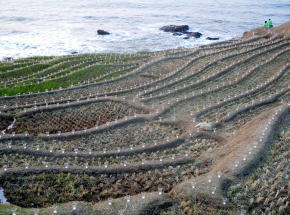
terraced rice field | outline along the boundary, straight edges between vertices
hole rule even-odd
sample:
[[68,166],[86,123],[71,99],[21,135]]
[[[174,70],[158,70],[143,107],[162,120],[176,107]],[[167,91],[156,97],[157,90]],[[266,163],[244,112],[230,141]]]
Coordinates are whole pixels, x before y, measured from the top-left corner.
[[244,39],[237,39],[192,49],[172,50],[151,53],[123,54],[93,54],[56,57],[39,57],[0,62],[0,184],[9,203],[0,206],[0,214],[135,214],[159,214],[163,215],[184,214],[290,214],[289,174],[290,90],[290,39],[274,33],[270,35],[262,35]]

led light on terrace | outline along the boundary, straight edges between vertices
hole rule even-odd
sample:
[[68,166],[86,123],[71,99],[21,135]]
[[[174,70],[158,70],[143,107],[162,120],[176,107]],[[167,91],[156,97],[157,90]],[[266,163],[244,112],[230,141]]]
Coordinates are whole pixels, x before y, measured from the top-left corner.
[[15,132],[12,132],[12,136],[14,137],[15,136]]
[[84,166],[87,170],[89,166],[89,163],[87,162],[85,162]]
[[158,190],[158,195],[162,195],[163,191],[163,188],[159,187]]
[[77,204],[78,203],[74,202],[72,204],[72,209],[74,212],[77,208]]
[[27,144],[25,142],[23,145],[24,150],[25,149],[27,148]]
[[227,198],[222,198],[222,204],[225,205],[227,204],[228,200]]
[[193,190],[194,189],[196,188],[196,182],[192,182],[190,183]]
[[253,148],[256,149],[257,147],[257,143],[254,143]]
[[56,214],[57,214],[57,206],[53,206],[52,209],[53,207],[53,213]]
[[216,191],[216,187],[213,187],[212,191],[211,192],[212,195],[215,195]]
[[112,204],[112,198],[109,198],[108,201],[108,205],[111,206]]
[[128,162],[126,161],[124,161],[123,164],[124,167],[126,167]]
[[119,147],[117,147],[117,152],[120,152],[121,150],[121,148]]
[[211,183],[212,181],[212,176],[208,176],[207,179],[208,177],[208,183]]
[[64,163],[65,168],[66,170],[69,166],[69,163],[67,161],[66,163]]
[[8,166],[7,165],[3,165],[3,170],[6,171],[7,171]]
[[11,142],[8,143],[8,148],[12,148]]
[[43,163],[46,169],[47,167],[48,169],[49,164],[48,166],[48,162],[43,162]]
[[241,209],[240,214],[241,215],[246,215],[246,211],[247,212],[245,209]]
[[239,162],[237,161],[235,161],[234,166],[236,169],[239,165]]
[[108,162],[105,162],[104,165],[105,168],[108,168]]
[[12,215],[16,215],[17,208],[12,208]]
[[34,209],[33,212],[34,210],[33,214],[35,215],[39,215],[39,211],[41,210],[38,209]]
[[78,149],[76,149],[78,148],[74,149],[74,153],[77,154],[78,154]]
[[131,202],[131,196],[126,196],[125,198],[127,203]]
[[25,169],[28,169],[29,167],[29,163],[27,162],[25,162]]

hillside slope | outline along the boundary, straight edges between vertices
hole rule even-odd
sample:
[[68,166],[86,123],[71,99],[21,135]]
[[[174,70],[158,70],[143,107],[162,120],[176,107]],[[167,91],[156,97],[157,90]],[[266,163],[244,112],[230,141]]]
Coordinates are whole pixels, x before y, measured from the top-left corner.
[[30,58],[0,63],[0,125],[2,129],[0,137],[0,184],[10,205],[0,205],[0,214],[101,214],[151,214],[171,215],[179,214],[289,214],[289,169],[285,160],[289,159],[290,99],[290,42],[289,38],[290,22],[268,30],[260,28],[244,34],[241,38],[212,44],[193,49],[172,50],[150,53],[125,54],[97,54]]

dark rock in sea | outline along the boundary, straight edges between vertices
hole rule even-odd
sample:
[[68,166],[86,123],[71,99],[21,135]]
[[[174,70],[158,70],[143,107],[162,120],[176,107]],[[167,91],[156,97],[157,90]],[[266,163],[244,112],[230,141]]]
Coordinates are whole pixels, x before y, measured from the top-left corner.
[[188,37],[184,37],[183,39],[190,39],[190,37],[186,36]]
[[191,37],[200,38],[202,35],[202,33],[198,32],[186,32],[187,35]]
[[77,54],[79,53],[76,51],[72,51],[71,53],[72,55]]
[[6,57],[5,56],[4,61],[12,61],[14,59],[11,57]]
[[183,34],[179,32],[176,32],[171,35],[175,36],[182,36]]
[[179,25],[181,26],[175,25],[167,25],[169,26],[164,26],[159,29],[162,30],[166,32],[179,32],[184,33],[188,31],[189,30],[189,26],[187,25]]
[[219,38],[217,37],[208,37],[205,39],[210,40],[219,40]]
[[102,30],[97,30],[98,35],[110,35],[110,33],[106,31]]

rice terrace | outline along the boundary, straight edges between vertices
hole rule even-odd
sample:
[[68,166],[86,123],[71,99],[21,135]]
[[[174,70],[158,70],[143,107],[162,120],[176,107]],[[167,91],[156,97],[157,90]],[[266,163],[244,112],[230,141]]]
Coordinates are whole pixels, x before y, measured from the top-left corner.
[[0,61],[0,187],[8,204],[0,204],[0,214],[27,215],[57,214],[104,215],[166,215],[217,214],[224,215],[267,214],[290,215],[290,168],[290,103],[290,22],[270,29],[259,28],[245,33],[242,37],[189,49],[176,49],[153,52],[140,52],[133,54],[81,54],[53,57],[35,57]]

